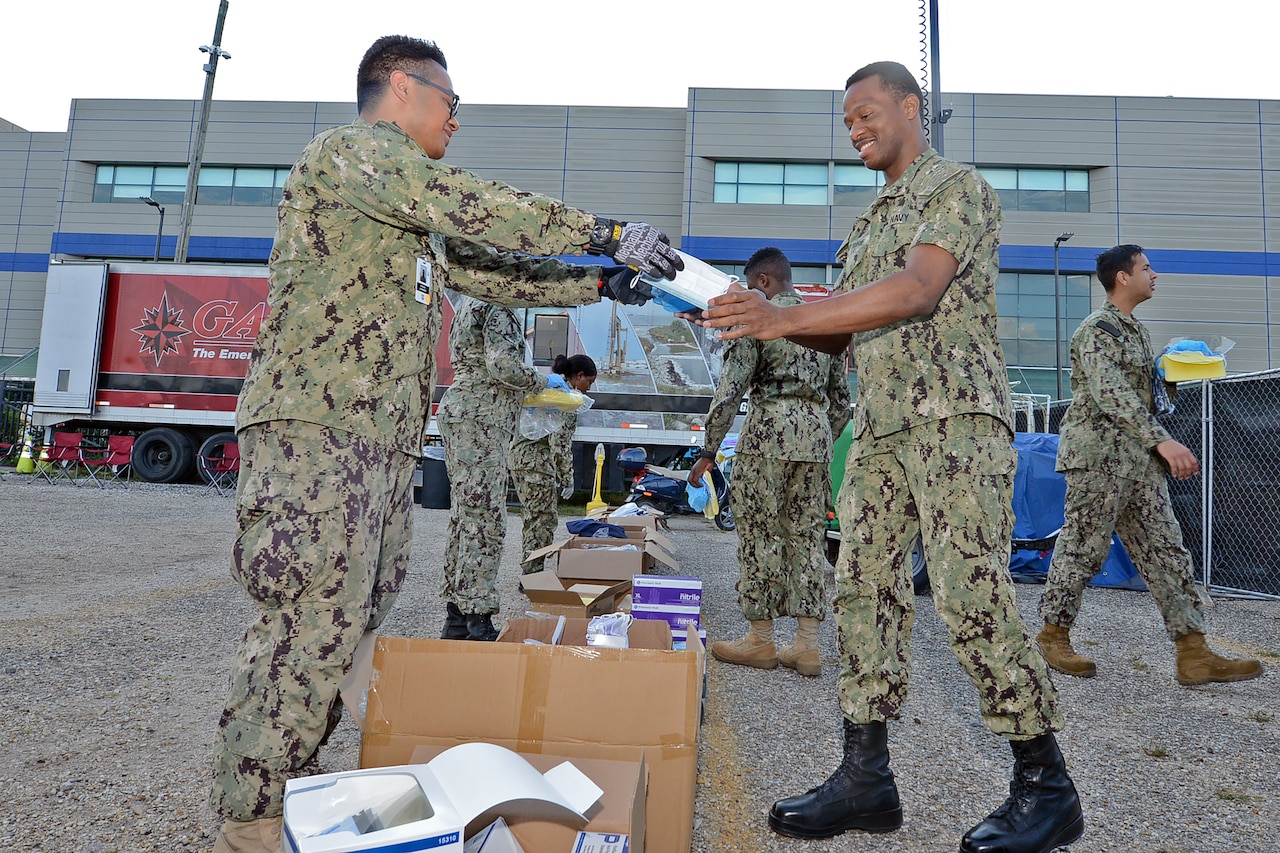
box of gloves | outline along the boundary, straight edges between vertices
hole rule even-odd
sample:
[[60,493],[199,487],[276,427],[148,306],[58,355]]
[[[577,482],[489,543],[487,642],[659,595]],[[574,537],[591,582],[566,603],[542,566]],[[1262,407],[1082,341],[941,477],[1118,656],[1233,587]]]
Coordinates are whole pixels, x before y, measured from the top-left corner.
[[683,640],[690,630],[697,632],[700,628],[700,606],[702,594],[702,583],[701,578],[658,575],[637,575],[632,577],[632,599],[631,612],[634,618],[662,620],[668,623],[674,634],[679,631]]

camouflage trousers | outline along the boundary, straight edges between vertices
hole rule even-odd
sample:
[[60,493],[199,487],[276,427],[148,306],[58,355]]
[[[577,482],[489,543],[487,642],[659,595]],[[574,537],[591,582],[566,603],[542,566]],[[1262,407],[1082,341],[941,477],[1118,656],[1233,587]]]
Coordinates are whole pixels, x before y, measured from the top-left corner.
[[914,605],[909,553],[917,533],[922,534],[936,610],[949,631],[951,648],[977,689],[983,718],[991,731],[1015,741],[1061,729],[1056,692],[1045,663],[1029,637],[1017,609],[1008,566],[1013,521],[1011,503],[1016,456],[1007,427],[989,416],[964,414],[876,439],[865,433],[851,447],[837,507],[843,538],[837,565],[834,610],[841,667],[836,681],[842,712],[854,724],[898,718],[907,695]]
[[824,522],[830,493],[830,463],[785,460],[744,453],[735,457],[730,497],[739,536],[740,579],[737,585],[740,606],[745,617],[751,621],[783,617],[810,617],[822,620],[827,610],[824,577],[826,562],[823,553]]
[[442,579],[442,599],[457,605],[463,614],[498,614],[499,598],[496,583],[507,527],[506,500],[509,474],[508,457],[514,423],[492,424],[470,417],[448,416],[442,408],[438,414],[451,490],[451,503]]
[[1170,639],[1174,640],[1189,633],[1204,633],[1203,607],[1195,589],[1191,556],[1184,546],[1180,527],[1174,515],[1163,466],[1153,455],[1142,480],[1131,480],[1075,469],[1065,472],[1067,487],[1064,525],[1057,540],[1039,612],[1046,622],[1070,629],[1077,618],[1084,589],[1106,560],[1113,532],[1119,535],[1133,563],[1155,599]]
[[[560,486],[554,473],[546,471],[513,468],[511,473],[521,505],[522,523],[522,556],[551,544],[559,521],[558,507]],[[540,571],[544,568],[545,557],[522,564],[522,573],[526,574]]]
[[253,425],[238,433],[242,462],[237,497],[238,537],[233,547],[231,573],[258,605],[259,617],[247,630],[233,666],[229,696],[216,732],[211,805],[221,817],[241,821],[281,815],[284,782],[312,756],[326,731],[327,719],[362,634],[377,627],[392,607],[406,574],[411,541],[413,458],[348,433],[294,420]]

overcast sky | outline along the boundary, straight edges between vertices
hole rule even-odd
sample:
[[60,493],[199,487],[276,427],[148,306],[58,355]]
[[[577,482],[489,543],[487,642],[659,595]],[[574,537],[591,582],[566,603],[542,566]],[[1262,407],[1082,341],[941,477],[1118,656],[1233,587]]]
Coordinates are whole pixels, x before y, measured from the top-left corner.
[[[657,106],[685,106],[690,87],[839,89],[851,71],[870,61],[893,58],[920,73],[919,0],[881,0],[877,3],[793,0],[766,5],[735,0],[624,0],[608,4],[565,0],[461,0],[340,4],[298,0],[231,0],[221,47],[233,56],[219,64],[214,99],[354,101],[354,71],[366,47],[378,36],[400,32],[436,40],[444,52],[465,113],[465,103]],[[1272,0],[1228,0],[1185,6],[1164,0],[940,0],[941,90],[945,91],[1280,99],[1280,74],[1275,65],[1280,7]],[[64,131],[72,98],[201,98],[204,82],[200,45],[211,43],[219,0],[0,0],[0,117],[33,131]]]

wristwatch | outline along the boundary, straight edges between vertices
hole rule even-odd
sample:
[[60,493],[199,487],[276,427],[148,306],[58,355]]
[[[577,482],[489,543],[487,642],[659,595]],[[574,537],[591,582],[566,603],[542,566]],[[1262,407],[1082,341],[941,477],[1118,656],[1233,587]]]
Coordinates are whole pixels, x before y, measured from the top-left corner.
[[587,252],[591,254],[605,254],[610,246],[614,244],[621,236],[622,224],[613,220],[602,217],[596,217]]

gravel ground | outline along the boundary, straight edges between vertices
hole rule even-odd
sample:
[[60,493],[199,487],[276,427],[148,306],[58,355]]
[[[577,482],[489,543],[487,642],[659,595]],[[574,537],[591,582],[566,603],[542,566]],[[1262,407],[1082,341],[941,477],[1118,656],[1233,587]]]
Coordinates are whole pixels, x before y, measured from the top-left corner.
[[[251,617],[251,603],[226,572],[233,528],[232,499],[201,495],[202,487],[137,484],[127,490],[29,484],[13,475],[0,482],[0,628],[0,749],[0,851],[202,851],[210,848],[216,821],[206,804],[210,744],[235,644]],[[1101,667],[1096,680],[1058,679],[1068,725],[1059,739],[1084,802],[1087,833],[1070,851],[1273,852],[1280,848],[1280,604],[1219,599],[1209,613],[1210,641],[1222,652],[1263,657],[1268,670],[1261,680],[1184,689],[1174,681],[1174,654],[1147,593],[1089,590],[1075,640]],[[982,726],[972,689],[945,644],[945,632],[928,598],[919,598],[914,641],[914,687],[902,720],[890,726],[891,752],[903,800],[905,825],[889,836],[850,834],[828,841],[803,842],[776,836],[764,824],[769,803],[819,784],[838,762],[840,729],[834,686],[834,631],[823,624],[824,674],[811,680],[784,669],[768,672],[711,663],[700,757],[693,851],[954,851],[962,833],[1003,799],[1011,765],[1008,748]],[[705,580],[704,617],[711,639],[735,638],[743,626],[734,595],[736,537],[698,518],[674,520],[671,532],[685,570]],[[446,512],[418,508],[412,566],[403,594],[383,633],[436,637],[443,619],[437,591]],[[319,760],[324,771],[354,769],[358,760],[358,732],[348,718]],[[522,598],[514,590],[520,518],[513,513],[502,573],[503,618],[518,614]],[[1020,609],[1032,625],[1040,590],[1035,586],[1018,586]],[[788,642],[794,623],[779,629]]]

